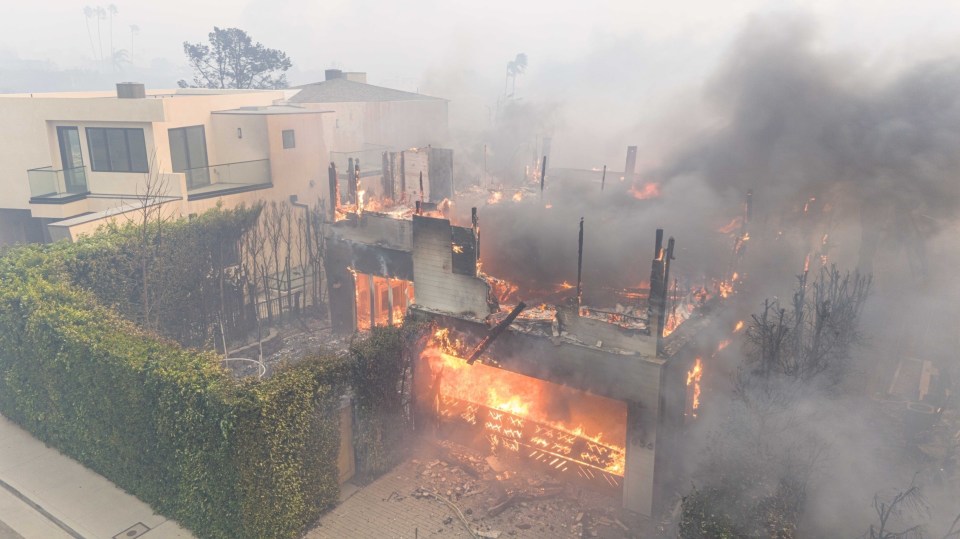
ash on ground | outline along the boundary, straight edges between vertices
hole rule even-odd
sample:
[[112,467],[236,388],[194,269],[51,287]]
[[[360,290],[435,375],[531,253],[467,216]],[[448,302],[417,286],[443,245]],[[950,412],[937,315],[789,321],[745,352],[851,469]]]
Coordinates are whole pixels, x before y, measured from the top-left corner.
[[468,448],[446,441],[427,445],[419,454],[432,454],[433,458],[412,459],[405,465],[412,466],[413,483],[408,492],[397,492],[393,499],[400,502],[407,498],[426,504],[439,504],[447,509],[449,516],[438,524],[454,537],[504,538],[515,537],[592,537],[607,538],[644,537],[648,522],[643,518],[620,509],[620,501],[617,497],[596,492],[564,481],[549,474],[511,463],[506,465],[496,457],[482,455]]

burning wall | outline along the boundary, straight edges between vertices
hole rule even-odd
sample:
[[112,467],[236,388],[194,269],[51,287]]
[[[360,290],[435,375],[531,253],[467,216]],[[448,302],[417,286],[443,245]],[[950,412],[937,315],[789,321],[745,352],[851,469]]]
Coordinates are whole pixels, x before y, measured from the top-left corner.
[[[466,365],[460,357],[452,354],[441,355],[435,350],[422,354],[414,376],[418,388],[421,410],[425,399],[431,403],[429,388],[439,373],[439,388],[444,388],[443,377],[451,376],[451,395],[458,400],[444,401],[444,409],[462,413],[467,411],[464,403],[480,400],[485,410],[524,412],[545,419],[544,425],[564,424],[563,432],[580,430],[574,441],[582,448],[590,438],[602,433],[599,439],[611,448],[620,447],[619,431],[625,433],[622,483],[618,485],[625,507],[646,515],[654,515],[665,496],[673,471],[668,463],[657,463],[658,452],[671,452],[667,444],[680,438],[672,432],[682,427],[686,393],[686,366],[669,367],[670,362],[640,352],[598,347],[593,335],[584,332],[578,337],[593,341],[589,346],[575,338],[559,339],[526,332],[519,327],[505,331],[482,356],[484,364]],[[413,306],[410,313],[415,319],[429,321],[455,335],[466,336],[464,346],[472,347],[489,328],[483,321],[459,317]],[[465,387],[502,387],[507,391],[475,395],[469,398],[459,398],[461,385]],[[573,414],[561,406],[531,407],[532,402],[572,402],[590,402]],[[565,458],[553,463],[568,462],[568,472],[579,472],[578,463]],[[438,371],[437,366],[459,361],[459,367]],[[519,436],[529,443],[535,435],[521,429]],[[433,418],[436,413],[428,408],[421,413]],[[576,460],[591,460],[580,450]],[[469,382],[462,382],[461,376],[478,377]],[[613,421],[597,420],[596,415],[604,415]],[[656,346],[649,342],[644,348],[650,352]],[[530,447],[526,458],[537,458]],[[521,444],[515,435],[508,443]],[[589,396],[569,400],[569,395]],[[513,392],[518,383],[524,389]],[[589,421],[584,416],[592,414],[595,418]],[[529,416],[510,414],[522,419]],[[545,392],[554,396],[544,399]],[[597,478],[607,481],[602,474]],[[481,367],[475,375],[472,370]]]

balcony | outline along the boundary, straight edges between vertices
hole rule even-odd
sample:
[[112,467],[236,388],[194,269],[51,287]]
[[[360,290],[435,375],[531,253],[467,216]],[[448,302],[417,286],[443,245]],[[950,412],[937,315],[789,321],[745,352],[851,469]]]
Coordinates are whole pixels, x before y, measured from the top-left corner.
[[187,200],[199,200],[272,187],[270,160],[266,159],[231,163],[195,168],[184,171],[187,183]]
[[70,169],[58,170],[48,166],[27,170],[31,197],[30,202],[37,204],[64,204],[82,199],[89,193],[85,167],[78,167]]

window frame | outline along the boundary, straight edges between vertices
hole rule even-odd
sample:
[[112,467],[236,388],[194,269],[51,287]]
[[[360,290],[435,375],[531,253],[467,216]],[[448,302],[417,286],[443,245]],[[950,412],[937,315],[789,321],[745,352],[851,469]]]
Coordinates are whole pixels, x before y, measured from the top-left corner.
[[[98,172],[131,173],[149,173],[150,165],[146,149],[145,130],[141,128],[113,127],[85,127],[85,132],[91,171]],[[123,148],[112,148],[108,136],[108,131],[120,131],[123,135]],[[139,139],[135,143],[143,143],[142,153],[137,151],[131,151],[131,132],[139,132]],[[103,144],[104,162],[97,159],[94,150],[94,139]],[[114,159],[126,159],[127,170],[114,168]],[[96,132],[101,136],[91,136]],[[112,155],[118,151],[123,154]],[[142,164],[142,168],[136,167]]]
[[[295,129],[285,129],[281,131],[282,147],[284,150],[289,149],[296,149]],[[287,132],[290,136],[290,141],[289,146],[287,139]]]

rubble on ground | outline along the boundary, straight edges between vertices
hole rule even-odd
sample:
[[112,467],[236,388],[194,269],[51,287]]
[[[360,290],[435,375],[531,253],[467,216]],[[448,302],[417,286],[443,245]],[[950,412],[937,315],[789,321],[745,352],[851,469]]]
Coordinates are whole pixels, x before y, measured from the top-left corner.
[[495,457],[484,457],[470,449],[444,440],[422,453],[433,454],[433,458],[412,460],[407,464],[414,467],[414,480],[408,492],[396,492],[388,501],[400,502],[410,497],[418,503],[439,503],[447,506],[449,516],[436,524],[438,529],[445,528],[454,537],[501,539],[530,537],[617,538],[640,537],[645,521],[620,509],[620,501],[615,497],[596,492],[556,479],[548,474],[514,465],[505,465]]

